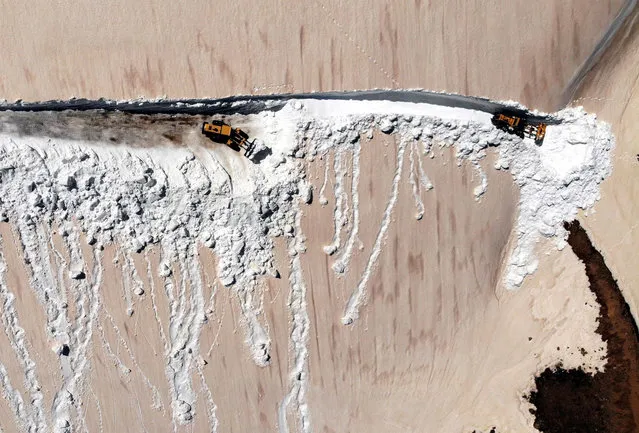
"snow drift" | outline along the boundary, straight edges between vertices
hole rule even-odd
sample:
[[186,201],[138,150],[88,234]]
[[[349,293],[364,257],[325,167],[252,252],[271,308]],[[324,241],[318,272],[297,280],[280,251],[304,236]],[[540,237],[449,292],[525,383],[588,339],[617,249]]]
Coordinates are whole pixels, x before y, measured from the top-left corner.
[[[170,327],[165,342],[165,371],[171,393],[174,422],[189,423],[197,409],[190,376],[200,357],[199,334],[206,315],[197,250],[203,245],[213,250],[218,259],[218,280],[238,297],[249,351],[257,365],[269,365],[271,345],[267,324],[255,296],[256,284],[263,275],[279,276],[273,257],[274,239],[285,238],[289,259],[290,366],[289,391],[280,401],[280,430],[286,431],[287,408],[295,410],[303,432],[311,431],[311,415],[305,400],[307,381],[307,343],[310,321],[306,308],[307,285],[298,258],[306,249],[300,222],[304,204],[317,199],[321,205],[328,205],[323,190],[311,191],[304,169],[322,155],[326,173],[335,172],[334,237],[323,250],[334,259],[332,267],[337,274],[347,272],[360,225],[358,179],[361,136],[371,136],[375,130],[398,136],[396,170],[378,233],[364,271],[344,307],[342,323],[351,324],[365,306],[368,284],[377,263],[394,210],[399,184],[409,182],[414,192],[416,219],[426,218],[418,191],[434,188],[421,162],[440,147],[454,147],[459,164],[471,164],[477,170],[476,200],[488,189],[482,161],[490,151],[498,155],[494,170],[509,170],[520,190],[519,215],[503,280],[513,290],[536,269],[535,246],[541,237],[555,238],[560,249],[565,243],[564,220],[572,220],[580,209],[590,209],[599,197],[599,185],[610,173],[610,154],[614,143],[609,127],[579,109],[567,109],[555,115],[562,123],[550,126],[543,146],[496,129],[490,122],[490,114],[472,110],[402,102],[292,100],[281,111],[232,116],[226,120],[246,126],[271,152],[257,164],[229,151],[195,146],[145,147],[127,145],[126,134],[118,147],[101,138],[93,141],[23,134],[14,124],[12,113],[4,113],[0,137],[0,217],[16,231],[34,290],[47,313],[47,331],[56,348],[71,347],[64,383],[55,397],[52,415],[43,407],[36,368],[22,335],[4,279],[0,277],[3,319],[10,330],[13,350],[20,355],[31,397],[22,396],[11,385],[0,365],[0,379],[17,421],[27,429],[68,431],[75,423],[70,409],[81,392],[83,375],[90,366],[89,343],[96,328],[96,315],[100,305],[101,253],[105,245],[116,243],[126,266],[128,314],[134,314],[131,299],[144,293],[132,260],[133,255],[153,246],[159,248],[161,292],[170,302]],[[66,313],[66,289],[56,269],[63,269],[73,281],[81,315],[75,321]],[[59,255],[52,265],[52,231],[61,233],[72,255],[69,263]],[[90,273],[80,247],[82,237],[93,247],[93,268]],[[347,170],[346,158],[351,161],[352,189],[340,182]],[[410,164],[409,179],[402,178],[402,166]],[[171,276],[176,268],[182,279],[176,285]]]

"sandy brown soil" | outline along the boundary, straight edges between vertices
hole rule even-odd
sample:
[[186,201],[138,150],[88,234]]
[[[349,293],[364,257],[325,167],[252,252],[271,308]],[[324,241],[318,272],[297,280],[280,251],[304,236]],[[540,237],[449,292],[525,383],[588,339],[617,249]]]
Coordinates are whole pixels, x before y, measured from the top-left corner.
[[87,1],[68,3],[39,0],[27,3],[2,0],[3,24],[0,28],[0,98],[36,100],[76,97],[134,98],[139,97],[216,97],[237,94],[416,87],[519,101],[532,107],[550,110],[556,108],[562,88],[585,59],[620,7],[624,0],[602,0],[584,5],[583,0],[499,1],[405,1],[400,8],[391,0],[352,1],[314,0],[282,4],[278,1],[217,3],[201,0],[188,3],[114,0],[98,3]]
[[579,431],[636,431],[639,420],[639,379],[637,369],[639,353],[636,322],[639,315],[639,275],[636,264],[636,247],[639,237],[637,230],[639,190],[636,180],[639,172],[639,131],[636,120],[639,109],[639,56],[636,49],[639,39],[639,12],[635,11],[619,32],[607,52],[587,77],[573,104],[581,105],[611,124],[617,144],[613,162],[613,174],[603,185],[601,199],[592,214],[582,216],[580,220],[601,255],[584,238],[586,234],[572,229],[573,248],[579,249],[593,288],[602,304],[600,330],[609,347],[608,365],[605,373],[591,377],[575,371],[547,371],[537,379],[539,412],[536,426],[544,432],[565,431],[566,425],[582,426]]

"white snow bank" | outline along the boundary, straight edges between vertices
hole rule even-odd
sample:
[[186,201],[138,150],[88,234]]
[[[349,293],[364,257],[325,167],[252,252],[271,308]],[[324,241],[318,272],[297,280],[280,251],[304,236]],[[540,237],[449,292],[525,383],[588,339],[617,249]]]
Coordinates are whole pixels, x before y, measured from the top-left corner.
[[539,149],[540,158],[544,166],[552,169],[558,178],[565,178],[573,172],[578,170],[582,167],[592,163],[593,151],[591,132],[589,128],[584,128],[583,125],[568,123],[560,126],[550,125],[547,129],[547,133],[543,145]]
[[600,196],[599,184],[611,173],[611,152],[614,146],[614,140],[609,125],[597,121],[595,116],[586,114],[582,109],[566,109],[557,114],[563,124],[549,127],[549,139],[540,148],[525,140],[500,147],[500,157],[509,163],[516,183],[520,186],[520,205],[517,229],[517,241],[509,260],[506,281],[510,288],[519,286],[525,277],[535,271],[537,264],[534,248],[540,237],[556,238],[558,248],[563,248],[567,234],[562,223],[575,219],[580,209],[586,210],[592,207]]
[[430,116],[448,120],[481,122],[489,124],[492,116],[488,113],[475,110],[424,103],[418,103],[383,101],[347,100],[343,101],[310,99],[293,101],[292,108],[297,104],[302,104],[307,114],[313,118],[320,118],[329,119],[339,117],[345,117],[375,115],[386,116],[391,114],[405,116]]

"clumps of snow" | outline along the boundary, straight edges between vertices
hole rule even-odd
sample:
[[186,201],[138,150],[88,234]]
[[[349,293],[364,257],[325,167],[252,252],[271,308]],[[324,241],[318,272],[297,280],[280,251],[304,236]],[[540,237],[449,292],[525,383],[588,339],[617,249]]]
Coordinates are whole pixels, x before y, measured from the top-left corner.
[[[372,249],[358,283],[347,302],[342,320],[343,324],[351,324],[358,316],[360,307],[365,300],[368,283],[377,264],[394,211],[403,174],[405,151],[409,151],[410,167],[409,181],[412,187],[417,219],[423,218],[423,204],[420,197],[420,190],[428,191],[434,187],[424,170],[422,158],[427,155],[432,155],[435,147],[455,147],[459,165],[468,160],[479,174],[480,182],[475,189],[475,195],[478,200],[488,187],[486,176],[479,162],[484,158],[488,147],[519,139],[496,129],[480,115],[457,113],[454,119],[443,119],[427,111],[422,115],[415,115],[416,108],[411,106],[407,113],[401,114],[351,114],[342,108],[341,115],[333,114],[327,117],[315,117],[315,112],[326,113],[331,112],[315,103],[298,122],[298,141],[306,144],[309,159],[319,155],[326,160],[324,179],[320,193],[320,204],[329,204],[324,194],[330,169],[330,156],[333,155],[333,169],[334,175],[333,192],[335,197],[334,214],[334,234],[332,242],[324,247],[324,253],[334,255],[341,249],[341,253],[331,266],[338,275],[347,271],[359,231],[359,155],[361,147],[361,137],[369,137],[375,129],[398,136],[397,155],[397,164],[386,206]],[[346,176],[346,160],[353,161],[351,171],[352,188],[349,192],[345,192],[342,179]],[[341,243],[341,231],[346,228],[349,236],[345,246]],[[415,140],[422,139],[421,145]]]
[[[165,339],[166,371],[176,421],[182,423],[192,420],[196,397],[191,385],[191,369],[199,355],[199,336],[205,314],[197,246],[203,245],[214,250],[217,256],[219,281],[237,294],[242,308],[242,319],[251,353],[257,365],[269,365],[270,341],[255,294],[256,279],[264,275],[279,275],[273,261],[273,237],[295,238],[298,200],[312,201],[312,191],[301,170],[301,163],[278,152],[259,165],[253,163],[241,172],[250,188],[244,188],[224,167],[225,161],[208,154],[197,157],[191,150],[115,147],[100,143],[90,143],[1,135],[0,207],[3,216],[16,227],[31,276],[31,284],[41,303],[46,306],[48,337],[53,341],[68,341],[74,334],[83,340],[73,342],[78,351],[70,356],[68,378],[54,403],[54,417],[67,420],[69,403],[79,398],[75,393],[87,364],[86,352],[99,306],[100,269],[95,270],[91,281],[87,280],[86,267],[80,249],[78,229],[85,233],[99,263],[101,250],[109,243],[122,246],[115,260],[122,265],[128,316],[134,315],[133,295],[144,296],[144,290],[132,260],[132,253],[143,253],[149,245],[159,245],[161,257],[158,273],[169,302],[169,332]],[[50,250],[54,250],[52,236],[56,226],[60,226],[60,232],[72,254],[70,264],[58,257],[78,293],[85,293],[79,299],[83,323],[71,324],[66,316],[64,279],[57,278],[50,262]],[[278,127],[274,124],[265,126],[265,134],[275,135]],[[40,417],[26,420],[26,425],[41,425]],[[181,278],[176,279],[171,270],[177,263]],[[305,249],[292,241],[295,254]],[[41,398],[32,397],[36,409]]]
[[[336,259],[331,268],[338,274],[344,273],[351,259],[355,243],[358,238],[360,217],[359,216],[359,193],[360,159],[361,147],[359,143],[354,143],[352,151],[352,174],[353,174],[351,186],[352,214],[350,220],[350,228],[346,245],[341,256]],[[334,193],[338,194],[337,187]],[[346,195],[342,193],[340,195]]]
[[[433,186],[425,173],[423,166],[422,157],[419,153],[419,147],[417,142],[410,143],[410,181],[412,188],[412,192],[416,205],[417,211],[415,217],[417,220],[421,220],[424,215],[424,206],[421,197],[421,190],[422,188],[427,191],[431,190]],[[421,132],[419,132],[418,137],[421,136]],[[416,134],[412,135],[415,137]]]
[[[290,310],[292,327],[289,344],[293,359],[292,367],[289,372],[289,390],[283,399],[278,409],[278,416],[279,432],[288,432],[288,425],[286,414],[288,406],[294,401],[302,433],[307,433],[311,432],[310,419],[310,413],[306,399],[306,395],[308,384],[308,342],[310,325],[306,297],[307,288],[303,276],[301,261],[298,253],[304,251],[304,239],[302,235],[297,239],[292,237],[289,242],[290,270],[289,274],[290,292],[288,302],[288,306]],[[296,221],[296,229],[301,231],[301,217],[298,213]]]
[[611,174],[611,152],[614,146],[614,139],[609,125],[597,121],[595,116],[587,114],[580,108],[570,108],[557,113],[557,118],[563,122],[559,125],[549,125],[546,139],[541,147],[536,147],[528,140],[511,142],[500,147],[500,161],[504,161],[511,171],[516,182],[520,188],[520,203],[515,246],[510,256],[506,277],[506,284],[512,288],[519,286],[525,277],[536,270],[535,246],[540,237],[555,238],[559,248],[563,248],[567,234],[562,222],[574,220],[579,210],[589,210],[600,197],[600,183]]
[[[306,143],[310,159],[320,154],[326,161],[324,180],[320,193],[320,204],[329,204],[324,194],[329,174],[330,151],[334,154],[335,233],[332,242],[323,249],[332,256],[341,248],[340,231],[350,223],[350,234],[357,236],[359,217],[357,190],[358,169],[353,168],[352,208],[349,215],[348,196],[344,191],[341,180],[344,176],[344,153],[354,161],[358,160],[360,135],[371,139],[373,129],[398,136],[397,155],[398,162],[391,192],[373,248],[364,271],[346,306],[343,322],[349,324],[357,317],[359,307],[365,298],[366,286],[379,255],[397,196],[397,185],[401,181],[404,152],[409,145],[410,181],[417,210],[416,219],[423,218],[423,207],[419,191],[423,188],[427,191],[434,187],[423,170],[422,156],[433,155],[433,147],[454,147],[459,166],[466,160],[474,167],[480,180],[473,192],[477,201],[488,190],[487,176],[480,164],[490,147],[498,148],[499,156],[493,168],[500,170],[510,170],[521,191],[519,215],[516,228],[516,242],[508,261],[505,282],[512,289],[520,285],[525,277],[536,270],[535,246],[540,237],[556,237],[560,248],[566,235],[562,222],[574,219],[578,210],[591,208],[599,196],[599,184],[611,173],[610,154],[614,141],[609,127],[579,109],[569,108],[555,115],[558,125],[549,125],[544,143],[540,146],[528,138],[523,139],[496,129],[487,117],[462,109],[447,118],[440,116],[447,111],[425,104],[393,105],[397,111],[383,114],[363,114],[359,103],[349,112],[347,104],[341,104],[339,109],[330,110],[326,107],[330,103],[314,101],[306,106],[308,115],[299,122],[298,134],[301,142]],[[342,257],[333,262],[333,271],[343,273],[348,266],[352,245],[350,238]],[[415,140],[422,140],[422,152],[418,152]],[[415,105],[425,109],[417,116]],[[371,112],[379,111],[372,107]]]
[[[459,165],[468,161],[480,176],[473,193],[478,201],[489,187],[481,163],[490,147],[500,154],[493,168],[511,171],[521,193],[515,245],[509,259],[506,282],[514,288],[536,267],[534,246],[541,236],[558,238],[560,245],[566,235],[562,223],[575,217],[577,210],[590,208],[599,196],[599,184],[610,172],[610,153],[613,143],[609,128],[579,109],[567,109],[556,115],[562,124],[548,127],[548,135],[542,147],[494,128],[488,114],[465,109],[383,101],[308,101],[292,101],[280,111],[233,118],[261,140],[260,150],[270,149],[257,165],[238,155],[198,148],[136,148],[0,134],[0,219],[16,226],[35,293],[46,308],[48,338],[73,346],[62,367],[66,378],[54,401],[54,426],[69,419],[69,405],[80,398],[77,394],[89,359],[87,352],[94,327],[103,335],[99,319],[102,249],[111,242],[121,246],[117,259],[123,272],[128,315],[134,315],[135,296],[146,296],[131,256],[157,244],[160,251],[157,288],[152,281],[149,293],[157,321],[156,296],[166,296],[169,308],[169,332],[161,331],[174,419],[180,423],[189,423],[197,411],[192,369],[200,371],[205,361],[200,353],[199,335],[208,313],[197,249],[202,246],[212,249],[218,258],[217,279],[238,297],[249,350],[255,363],[263,367],[270,363],[271,343],[264,320],[258,280],[266,276],[280,277],[273,258],[273,238],[287,239],[289,262],[290,355],[289,388],[279,408],[280,431],[286,431],[286,408],[294,403],[302,432],[310,432],[310,415],[307,407],[309,318],[300,255],[307,250],[301,228],[301,204],[313,202],[313,192],[303,167],[318,158],[326,163],[318,200],[321,206],[330,204],[325,192],[330,183],[334,197],[334,237],[323,250],[335,258],[331,268],[338,274],[347,273],[355,247],[359,245],[359,168],[363,137],[371,138],[374,130],[397,136],[395,171],[378,231],[364,269],[346,304],[342,322],[349,325],[357,318],[386,239],[403,179],[405,160],[409,160],[408,180],[413,192],[417,220],[425,217],[420,191],[434,188],[421,161],[443,147],[454,147]],[[31,408],[13,390],[0,364],[0,381],[15,413],[24,424],[35,428],[45,423],[34,376]],[[67,318],[64,279],[51,266],[50,253],[69,278],[81,313],[76,323]],[[56,251],[51,237],[56,226],[71,254],[69,263]],[[80,250],[80,229],[93,249],[93,269],[88,269]],[[32,367],[23,341],[19,337],[11,342],[16,353],[24,354],[25,371]],[[9,292],[0,291],[6,299],[3,320],[13,321]],[[215,426],[215,405],[209,396],[206,411]],[[348,173],[352,182],[348,189],[344,180]],[[152,267],[146,256],[148,273]]]
[[335,179],[335,188],[336,204],[334,208],[334,235],[331,243],[323,247],[324,252],[329,255],[331,255],[341,246],[341,233],[343,228],[346,224],[346,215],[348,212],[348,206],[343,189],[344,179],[346,175],[346,163],[343,159],[343,153],[336,153],[334,161]]
[[379,124],[379,128],[382,132],[386,134],[390,134],[395,128],[396,124],[395,126],[394,120],[396,119],[386,118],[382,118]]

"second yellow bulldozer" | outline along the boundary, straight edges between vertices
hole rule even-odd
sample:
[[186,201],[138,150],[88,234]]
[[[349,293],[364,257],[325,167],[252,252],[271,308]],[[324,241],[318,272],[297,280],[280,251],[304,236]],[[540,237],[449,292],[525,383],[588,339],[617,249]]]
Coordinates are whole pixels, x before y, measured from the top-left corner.
[[542,143],[545,136],[547,124],[543,123],[532,124],[521,117],[502,113],[496,113],[492,119],[492,123],[497,127],[508,132],[524,138],[524,136],[533,138],[536,144],[540,145]]

